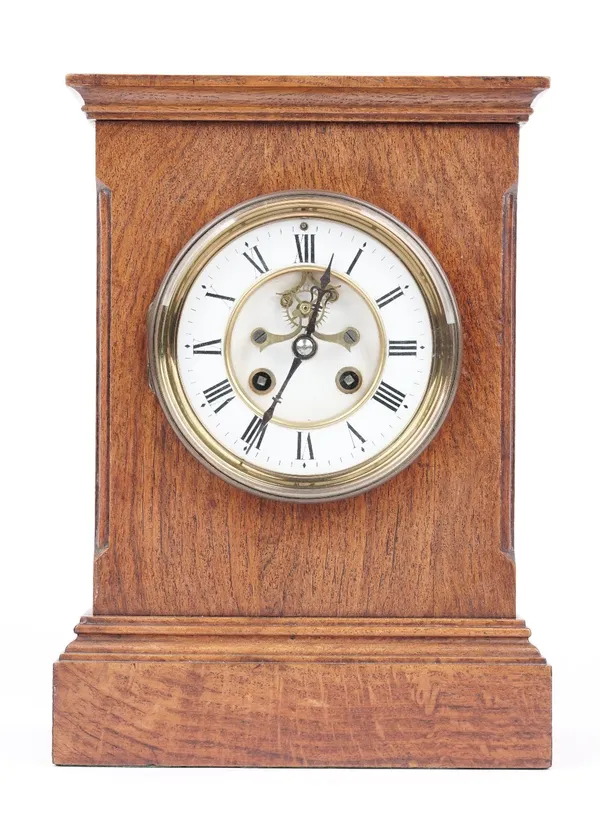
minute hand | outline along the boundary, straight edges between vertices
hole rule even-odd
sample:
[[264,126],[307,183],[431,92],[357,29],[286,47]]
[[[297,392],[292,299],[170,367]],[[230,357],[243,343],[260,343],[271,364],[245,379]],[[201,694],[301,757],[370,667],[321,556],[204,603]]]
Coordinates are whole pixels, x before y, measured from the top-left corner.
[[271,405],[263,415],[262,422],[263,427],[270,421],[273,415],[275,408],[279,401],[284,391],[295,372],[303,361],[299,356],[294,359],[286,377],[276,395],[273,399]]
[[261,418],[260,425],[260,431],[254,437],[246,449],[246,453],[249,453],[256,440],[261,437],[262,433],[272,418],[276,407],[284,391],[292,377],[303,361],[302,357],[295,357],[286,377],[277,393],[273,399],[270,407],[265,412]]

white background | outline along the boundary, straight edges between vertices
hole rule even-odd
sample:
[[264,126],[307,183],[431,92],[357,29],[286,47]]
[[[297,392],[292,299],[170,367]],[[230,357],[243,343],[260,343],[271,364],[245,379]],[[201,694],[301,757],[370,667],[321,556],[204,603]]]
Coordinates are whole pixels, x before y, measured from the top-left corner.
[[[597,586],[598,578],[598,276],[598,42],[590,2],[381,2],[312,2],[126,2],[13,2],[3,9],[1,158],[2,258],[2,445],[1,581],[0,806],[11,815],[59,808],[62,813],[254,812],[522,812],[557,806],[576,813],[597,811],[597,791],[592,782],[600,767]],[[516,547],[518,568],[518,610],[533,630],[533,641],[554,666],[554,767],[549,771],[155,770],[56,768],[50,762],[51,664],[70,639],[74,623],[91,605],[94,470],[95,350],[95,226],[94,127],[80,111],[80,99],[63,84],[66,72],[202,73],[551,75],[554,86],[537,101],[535,114],[522,130],[519,198]]]

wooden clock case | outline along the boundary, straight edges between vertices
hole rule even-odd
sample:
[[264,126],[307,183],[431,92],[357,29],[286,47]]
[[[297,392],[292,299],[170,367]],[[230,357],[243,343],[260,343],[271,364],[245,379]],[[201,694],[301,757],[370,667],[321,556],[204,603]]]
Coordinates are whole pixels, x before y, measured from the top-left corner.
[[[93,613],[76,626],[77,637],[55,663],[53,754],[56,764],[147,765],[435,767],[548,767],[551,760],[551,672],[515,611],[513,516],[515,230],[519,125],[530,116],[532,99],[550,83],[540,78],[463,78],[195,77],[73,75],[66,81],[82,95],[88,117],[96,120],[98,196],[98,347],[97,510]],[[175,255],[197,230],[225,209],[261,194],[298,189],[336,191],[368,201],[394,214],[420,236],[439,259],[456,294],[463,324],[464,352],[461,380],[453,407],[438,437],[411,467],[369,493],[340,502],[306,505],[275,502],[244,493],[210,474],[177,440],[147,383],[146,315],[150,304]]]

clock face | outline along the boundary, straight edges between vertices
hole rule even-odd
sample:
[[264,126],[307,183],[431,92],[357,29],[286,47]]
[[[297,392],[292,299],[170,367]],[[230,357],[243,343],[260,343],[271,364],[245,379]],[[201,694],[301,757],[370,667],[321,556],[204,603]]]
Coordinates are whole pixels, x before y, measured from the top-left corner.
[[456,308],[447,281],[433,257],[411,232],[385,213],[343,196],[302,193],[271,196],[242,205],[199,233],[182,252],[164,282],[150,313],[150,365],[155,389],[171,423],[190,450],[214,471],[240,486],[273,497],[295,500],[324,500],[356,493],[381,482],[410,462],[432,438],[451,402],[458,372],[460,341]]

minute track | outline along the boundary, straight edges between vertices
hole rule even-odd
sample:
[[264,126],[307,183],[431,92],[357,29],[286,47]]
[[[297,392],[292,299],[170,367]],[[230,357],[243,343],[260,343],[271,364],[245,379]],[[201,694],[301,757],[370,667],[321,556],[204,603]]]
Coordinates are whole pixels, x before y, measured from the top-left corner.
[[[228,371],[244,383],[249,382],[256,371],[267,369],[276,384],[272,393],[262,398],[265,409],[257,418],[244,419],[243,432],[236,437],[244,444],[244,458],[250,455],[253,462],[259,463],[268,457],[265,447],[266,431],[275,417],[277,426],[286,426],[289,414],[294,412],[300,387],[307,393],[312,392],[317,403],[325,392],[321,383],[313,392],[313,382],[323,368],[325,350],[316,355],[319,344],[328,345],[339,342],[340,353],[349,354],[332,370],[328,382],[340,394],[336,381],[336,371],[357,370],[358,388],[347,390],[347,395],[338,397],[349,400],[340,404],[342,414],[347,405],[352,408],[352,393],[357,389],[359,396],[363,391],[363,379],[366,372],[366,388],[372,387],[371,401],[379,411],[382,406],[396,413],[405,401],[404,393],[401,387],[391,385],[395,392],[387,386],[395,380],[386,377],[376,386],[369,378],[370,354],[372,347],[368,330],[365,334],[359,314],[351,326],[353,341],[342,341],[349,332],[348,294],[338,279],[331,276],[334,261],[325,281],[323,271],[309,272],[299,269],[291,285],[283,282],[269,289],[273,294],[275,306],[297,320],[294,310],[304,301],[308,303],[309,312],[296,323],[292,322],[280,327],[259,300],[257,309],[244,340],[246,349],[250,344],[256,351],[256,357],[245,373],[237,374],[239,362],[229,363]],[[297,261],[311,258],[314,249],[316,260],[317,242],[312,239],[319,232],[318,246],[323,247],[328,239],[345,248],[345,255],[339,260],[339,274],[346,280],[360,268],[356,285],[371,287],[371,296],[377,307],[377,313],[384,311],[383,320],[387,321],[385,306],[405,301],[404,293],[406,282],[396,282],[398,273],[397,264],[373,265],[372,250],[365,254],[367,240],[356,240],[356,234],[349,230],[332,229],[325,231],[319,223],[311,222],[306,230],[270,230],[266,233],[254,230],[252,241],[246,241],[241,245],[244,251],[236,254],[242,257],[243,265],[240,269],[248,269],[249,256],[257,265],[263,266],[255,250],[260,243],[259,255],[264,261],[266,256],[275,261],[275,268],[267,275],[261,272],[252,285],[257,286],[279,274],[277,268],[278,258],[274,240],[292,240]],[[322,461],[337,461],[339,467],[352,463],[371,452],[376,452],[382,442],[371,441],[367,444],[366,439],[383,439],[387,437],[370,425],[377,420],[374,416],[367,419],[350,418],[345,424],[345,446],[350,441],[351,452],[347,459],[329,454]],[[414,358],[415,340],[386,340],[382,353],[391,360],[397,357]],[[225,399],[221,398],[211,403],[214,416],[219,415],[220,427],[230,426],[234,416],[227,407],[236,394],[230,392]],[[209,344],[195,348],[195,356],[219,359],[218,349],[231,341],[226,339],[224,344],[210,340],[202,341]],[[230,316],[231,320],[239,321],[239,308],[245,301],[243,290],[230,288],[226,296],[231,297],[234,304]],[[271,354],[278,352],[282,362],[297,340],[299,353],[291,360],[289,368],[283,369]],[[279,449],[286,444],[277,433],[269,433],[268,451],[271,455],[270,461],[278,461],[279,457],[272,455],[274,444]],[[250,392],[242,394],[255,410],[261,403],[261,394],[254,389]],[[225,290],[219,281],[231,281],[226,285],[231,286],[235,277],[221,277],[213,270],[212,283],[217,290]],[[315,456],[303,456],[302,467],[317,467]],[[389,282],[387,287],[381,284],[376,274],[380,269],[390,271],[390,275],[380,278]],[[327,453],[328,437],[319,432],[319,444]],[[286,291],[293,292],[286,302],[287,312],[279,302]],[[396,325],[397,309],[389,312],[390,325]],[[303,374],[297,373],[304,362],[308,365],[314,354],[315,358]],[[338,331],[331,330],[338,325],[330,321],[338,315],[342,326]],[[293,285],[294,280],[300,282],[308,274],[303,290]],[[385,254],[375,254],[378,264],[389,259]],[[327,330],[316,328],[327,315]],[[310,443],[314,454],[316,433],[311,432]],[[229,251],[229,267],[236,253]],[[314,340],[317,344],[308,348],[308,343]],[[335,433],[332,426],[330,438],[334,439]],[[425,313],[419,309],[417,313],[422,318]],[[303,422],[303,417],[298,414],[298,421]],[[407,420],[412,412],[406,410]],[[403,308],[403,325],[406,319]],[[290,380],[296,383],[292,389]],[[362,354],[362,361],[356,354]]]

